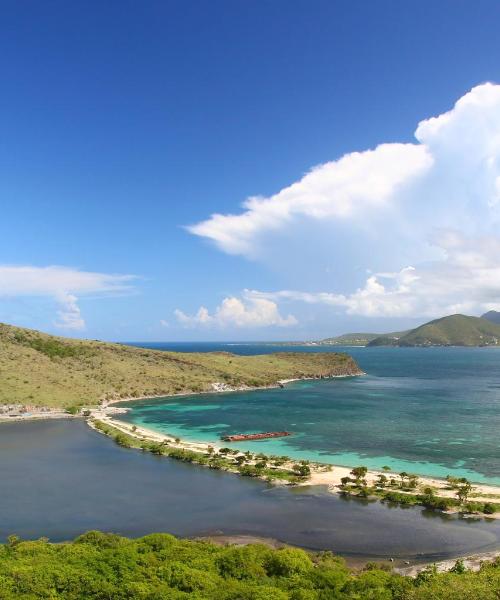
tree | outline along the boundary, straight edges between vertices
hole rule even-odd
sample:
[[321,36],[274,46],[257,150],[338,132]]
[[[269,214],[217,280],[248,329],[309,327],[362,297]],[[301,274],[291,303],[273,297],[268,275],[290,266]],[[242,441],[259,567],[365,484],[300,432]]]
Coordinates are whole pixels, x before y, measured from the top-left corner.
[[417,487],[419,479],[417,475],[409,475],[408,487],[414,489]]
[[354,468],[350,472],[353,477],[354,477],[356,485],[359,485],[367,473],[367,467],[363,466],[359,466]]
[[300,476],[301,477],[307,477],[311,474],[311,470],[309,466],[306,464],[295,464],[293,467],[294,472]]
[[466,502],[467,499],[469,495],[472,490],[472,486],[470,482],[466,481],[465,483],[461,483],[461,484],[457,486],[456,495],[459,501],[462,503]]
[[388,479],[384,474],[380,474],[378,477],[377,481],[377,485],[380,487],[385,487],[388,481]]

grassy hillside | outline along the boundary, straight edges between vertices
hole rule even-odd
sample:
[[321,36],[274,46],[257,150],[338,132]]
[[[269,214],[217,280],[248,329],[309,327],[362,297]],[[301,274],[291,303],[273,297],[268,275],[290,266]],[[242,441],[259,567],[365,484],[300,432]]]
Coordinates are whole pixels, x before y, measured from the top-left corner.
[[409,332],[398,339],[391,339],[387,336],[383,336],[372,341],[369,345],[422,346],[438,345],[471,346],[495,346],[500,345],[500,326],[483,318],[474,317],[457,314],[431,321]]
[[233,386],[256,386],[274,384],[279,380],[300,377],[355,374],[360,371],[352,358],[345,354],[333,353],[278,353],[270,355],[240,356],[222,352],[206,353],[179,353],[158,351],[96,341],[78,340],[53,336],[0,323],[0,404],[19,404],[45,406],[67,406],[96,404],[103,399],[121,398],[187,392],[209,391],[213,383],[218,382]]
[[271,549],[261,544],[222,547],[203,541],[180,540],[168,534],[152,534],[133,540],[92,530],[70,543],[54,544],[46,540],[22,541],[12,536],[8,544],[0,546],[0,597],[5,600],[26,599],[105,600],[178,600],[191,598],[198,600],[464,600],[497,600],[500,587],[500,562],[484,563],[478,573],[469,572],[459,560],[450,572],[440,573],[431,567],[423,570],[415,579],[393,573],[387,565],[368,564],[361,572],[350,571],[342,559],[328,552],[312,554],[296,548]]

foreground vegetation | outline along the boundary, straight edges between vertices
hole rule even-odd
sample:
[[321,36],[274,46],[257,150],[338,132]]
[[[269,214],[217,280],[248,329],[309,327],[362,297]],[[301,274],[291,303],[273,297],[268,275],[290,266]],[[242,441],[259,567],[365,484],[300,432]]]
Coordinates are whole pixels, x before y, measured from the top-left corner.
[[404,577],[370,563],[360,572],[349,571],[342,559],[327,552],[313,555],[296,548],[271,549],[263,545],[221,547],[207,542],[180,540],[168,534],[152,534],[135,540],[91,530],[70,543],[53,544],[45,540],[23,541],[12,535],[8,544],[0,546],[0,599],[131,600],[180,600],[186,598],[209,600],[420,600],[497,600],[500,587],[500,561],[484,564],[478,573],[467,572],[459,560],[450,572],[438,574],[435,568],[427,568],[415,578]]
[[207,391],[211,391],[213,383],[220,383],[219,387],[262,386],[275,384],[282,379],[359,374],[360,370],[352,358],[345,354],[333,353],[278,353],[270,355],[240,356],[224,352],[200,353],[182,353],[157,351],[104,342],[57,337],[0,323],[0,404],[17,404],[54,407],[75,407],[85,405],[95,405],[102,400]]

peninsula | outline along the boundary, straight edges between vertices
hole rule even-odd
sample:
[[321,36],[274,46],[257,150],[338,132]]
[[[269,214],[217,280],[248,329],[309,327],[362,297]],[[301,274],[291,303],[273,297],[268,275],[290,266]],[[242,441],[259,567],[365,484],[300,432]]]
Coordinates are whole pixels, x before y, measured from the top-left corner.
[[124,399],[254,388],[279,385],[279,381],[306,378],[359,375],[363,372],[351,357],[343,353],[277,353],[264,355],[242,356],[225,352],[185,353],[158,351],[105,342],[58,337],[31,330],[0,323],[0,374],[2,381],[0,388],[0,406],[16,406],[76,409]]

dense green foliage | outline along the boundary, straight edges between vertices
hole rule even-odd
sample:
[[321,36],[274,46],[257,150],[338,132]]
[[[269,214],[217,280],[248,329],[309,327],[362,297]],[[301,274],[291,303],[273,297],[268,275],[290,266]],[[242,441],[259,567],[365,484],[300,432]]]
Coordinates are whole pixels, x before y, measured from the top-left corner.
[[7,545],[0,546],[0,599],[130,600],[180,600],[186,598],[202,600],[345,600],[497,600],[500,587],[500,562],[484,565],[478,573],[467,572],[459,561],[452,572],[438,574],[435,569],[427,569],[415,579],[404,577],[370,564],[362,571],[355,573],[349,570],[342,559],[328,552],[314,555],[292,548],[274,550],[262,545],[220,547],[207,542],[180,540],[168,534],[153,534],[134,540],[91,530],[71,543],[51,544],[47,540],[23,541],[13,536]]
[[218,384],[217,389],[274,385],[282,379],[360,374],[360,370],[352,358],[342,353],[276,353],[271,355],[239,356],[224,352],[198,353],[165,352],[88,340],[79,340],[53,336],[0,323],[0,404],[18,404],[54,407],[80,407],[84,405],[94,405],[103,400],[208,391],[213,391],[213,385]]
[[400,336],[392,334],[387,334],[374,339],[369,342],[370,346],[390,345],[395,346],[424,346],[437,345],[446,346],[450,345],[457,346],[495,346],[500,345],[500,325],[487,319],[457,314],[431,321]]

